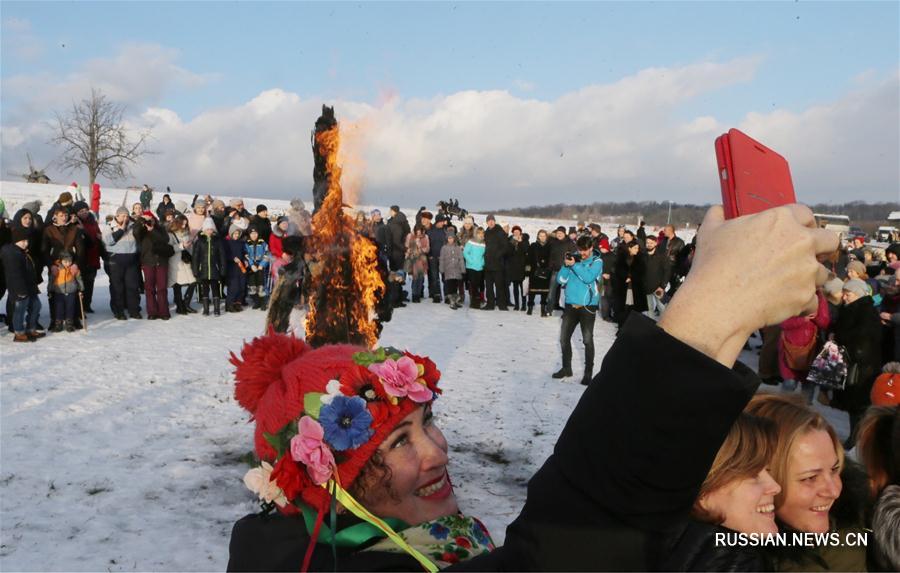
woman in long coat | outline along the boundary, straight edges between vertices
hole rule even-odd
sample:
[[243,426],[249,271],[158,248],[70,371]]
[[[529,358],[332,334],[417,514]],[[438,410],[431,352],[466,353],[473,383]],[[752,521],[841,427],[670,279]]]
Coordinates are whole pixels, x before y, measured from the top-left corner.
[[550,266],[550,246],[548,232],[542,228],[537,235],[537,240],[529,246],[526,255],[526,264],[525,269],[529,277],[529,284],[527,306],[527,314],[532,315],[536,295],[540,293],[541,316],[547,316],[550,310],[546,308],[550,284],[550,277],[552,273]]
[[428,236],[424,234],[424,230],[421,226],[417,226],[413,232],[407,236],[406,245],[405,271],[412,280],[412,302],[418,303],[424,295],[424,277],[426,276],[428,268],[428,254],[430,247]]
[[[169,241],[175,252],[173,256],[169,258],[168,285],[173,291],[177,314],[191,314],[197,312],[190,305],[196,286],[196,280],[193,273],[191,261],[191,255],[193,240],[188,218],[180,213],[168,227],[169,235]],[[186,293],[182,293],[182,286],[187,286]]]
[[[617,254],[616,267],[613,277],[613,305],[614,315],[619,327],[623,325],[630,311],[643,312],[647,310],[647,301],[644,295],[644,286],[645,264],[639,245],[635,240],[621,246]],[[632,294],[628,296],[629,289]]]

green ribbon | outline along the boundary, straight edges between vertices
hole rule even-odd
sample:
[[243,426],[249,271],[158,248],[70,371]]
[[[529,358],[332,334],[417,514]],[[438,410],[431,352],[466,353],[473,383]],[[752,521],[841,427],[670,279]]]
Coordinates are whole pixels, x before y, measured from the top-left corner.
[[[358,547],[374,539],[386,537],[382,531],[368,522],[361,522],[333,533],[333,529],[323,522],[320,527],[318,543],[325,543],[332,544],[337,547],[346,547],[353,548]],[[303,504],[301,508],[308,533],[311,535],[315,525],[316,517],[315,511]],[[394,518],[382,518],[395,531],[401,531],[410,527],[404,521]]]

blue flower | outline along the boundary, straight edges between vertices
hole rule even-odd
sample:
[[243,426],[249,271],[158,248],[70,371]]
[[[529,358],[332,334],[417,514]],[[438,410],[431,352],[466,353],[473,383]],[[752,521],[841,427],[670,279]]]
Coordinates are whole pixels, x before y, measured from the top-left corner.
[[450,532],[450,529],[435,521],[431,526],[429,530],[430,535],[431,535],[436,539],[442,540],[447,538]]
[[319,422],[323,428],[325,440],[337,451],[354,449],[364,444],[369,440],[373,433],[370,427],[373,419],[367,409],[365,400],[359,397],[335,396],[330,404],[324,405],[320,411]]

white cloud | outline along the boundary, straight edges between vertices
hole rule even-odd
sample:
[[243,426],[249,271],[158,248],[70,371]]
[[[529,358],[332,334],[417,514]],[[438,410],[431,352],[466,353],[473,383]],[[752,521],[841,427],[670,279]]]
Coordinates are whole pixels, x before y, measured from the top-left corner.
[[[465,91],[429,99],[386,98],[376,105],[350,101],[332,101],[344,126],[345,180],[362,186],[362,200],[369,203],[432,204],[439,198],[458,197],[463,205],[473,208],[603,200],[660,199],[700,202],[718,201],[713,139],[729,128],[711,114],[684,119],[678,116],[682,104],[718,89],[752,81],[761,60],[748,58],[721,63],[706,62],[678,67],[647,69],[610,84],[588,86],[548,102],[517,97],[505,91]],[[154,125],[154,148],[162,153],[148,158],[135,171],[135,183],[172,186],[175,191],[278,198],[311,197],[312,167],[310,133],[322,103],[279,89],[269,89],[240,106],[208,110],[187,121],[171,110],[154,106],[132,119],[135,128]],[[896,200],[898,185],[898,75],[865,81],[845,97],[798,112],[750,113],[736,126],[778,150],[790,160],[799,197],[807,201]],[[8,146],[4,138],[3,151],[24,149],[33,140],[23,131],[24,141]]]

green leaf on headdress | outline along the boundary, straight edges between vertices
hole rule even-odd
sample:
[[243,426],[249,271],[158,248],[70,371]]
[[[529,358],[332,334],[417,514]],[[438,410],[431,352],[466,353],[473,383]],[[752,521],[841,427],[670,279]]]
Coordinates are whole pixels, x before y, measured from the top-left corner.
[[285,450],[285,446],[280,435],[280,433],[276,434],[272,434],[264,432],[264,438],[277,453],[279,458],[283,454]]
[[320,393],[309,392],[304,397],[304,413],[317,420],[319,416],[322,405],[321,398],[324,394]]

